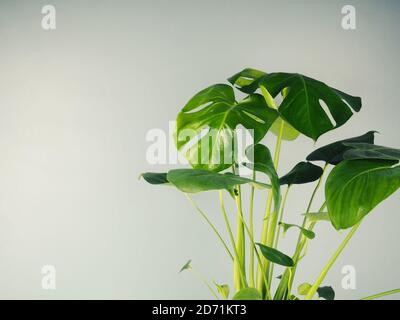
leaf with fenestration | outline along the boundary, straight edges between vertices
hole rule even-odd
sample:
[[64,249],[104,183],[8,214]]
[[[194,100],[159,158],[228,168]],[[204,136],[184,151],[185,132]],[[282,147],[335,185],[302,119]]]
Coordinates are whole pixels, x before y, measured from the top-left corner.
[[321,287],[317,289],[317,292],[320,298],[322,298],[326,300],[334,300],[335,296],[335,293],[332,287],[328,286],[324,287]]
[[330,164],[335,165],[339,163],[344,160],[344,153],[352,148],[346,144],[351,143],[365,143],[370,145],[374,143],[374,135],[377,131],[370,131],[365,134],[360,136],[359,136],[338,141],[319,148],[308,155],[306,159],[309,161],[323,161]]
[[331,172],[327,180],[325,188],[325,194],[329,215],[333,225],[337,230],[350,228],[360,221],[373,209],[380,203],[396,191],[400,186],[400,166],[393,167],[398,161],[382,160],[346,160],[337,165]]
[[349,160],[362,159],[374,159],[389,160],[393,160],[400,161],[400,150],[392,148],[382,146],[374,145],[363,143],[345,143],[345,145],[350,148],[344,154],[344,158]]
[[223,299],[228,299],[229,297],[230,290],[228,285],[224,284],[220,285],[214,282],[215,286],[216,286],[217,290]]
[[232,191],[236,185],[250,184],[258,188],[269,188],[270,185],[259,182],[253,180],[228,173],[222,174],[206,170],[186,169],[177,169],[173,170],[170,170],[167,175],[167,180],[182,192],[189,193],[195,193],[213,190],[225,190]]
[[146,172],[148,173],[144,173],[140,176],[147,182],[154,185],[168,184],[169,183],[167,179],[167,173],[160,173]]
[[191,260],[188,260],[183,266],[180,270],[179,273],[183,272],[183,271],[192,269],[191,262]]
[[234,295],[233,300],[260,300],[262,299],[261,295],[258,290],[257,290],[253,288],[244,288],[239,291]]
[[280,184],[283,185],[303,184],[311,182],[318,180],[321,176],[323,172],[322,168],[308,162],[300,162],[287,174],[280,178]]
[[246,151],[246,155],[251,163],[244,163],[245,166],[256,171],[261,172],[265,174],[269,177],[271,182],[272,190],[274,197],[274,211],[276,212],[279,210],[281,197],[280,190],[279,178],[276,172],[272,158],[269,149],[264,145],[260,144],[256,144],[249,147]]
[[177,120],[176,141],[178,150],[184,154],[191,166],[197,169],[202,169],[216,171],[221,171],[230,167],[236,160],[235,144],[236,142],[236,129],[239,125],[249,130],[253,133],[254,143],[259,142],[265,135],[278,116],[276,111],[267,107],[265,100],[260,94],[251,94],[240,102],[236,102],[234,92],[231,86],[223,84],[217,84],[203,90],[194,96],[185,106],[177,116]]
[[294,265],[292,258],[281,252],[276,249],[269,247],[259,243],[257,243],[264,257],[271,262],[274,263],[284,266],[289,267],[293,267]]
[[283,229],[284,234],[291,228],[298,228],[303,235],[307,238],[310,239],[314,239],[315,237],[315,233],[312,231],[297,225],[293,224],[289,224],[281,222],[279,222],[279,224]]
[[[246,93],[253,93],[263,86],[275,97],[283,90],[288,88],[288,93],[279,107],[279,114],[290,124],[296,129],[307,136],[315,140],[324,133],[339,127],[343,125],[353,115],[353,111],[359,112],[362,104],[361,98],[349,95],[331,87],[322,82],[300,74],[282,73],[273,73],[267,74],[257,73],[248,84],[244,83],[237,85],[238,89]],[[234,80],[241,77],[236,76],[229,78]]]

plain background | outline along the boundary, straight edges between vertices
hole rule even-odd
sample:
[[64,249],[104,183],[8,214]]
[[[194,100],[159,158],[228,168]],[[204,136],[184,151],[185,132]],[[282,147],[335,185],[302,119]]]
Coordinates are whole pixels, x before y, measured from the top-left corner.
[[[146,162],[145,153],[150,144],[144,136],[152,128],[168,129],[168,123],[191,96],[208,85],[220,82],[246,66],[270,72],[277,71],[299,72],[324,81],[332,86],[363,98],[363,110],[338,130],[325,134],[315,145],[309,138],[301,137],[295,143],[284,143],[279,171],[282,175],[315,148],[336,139],[358,135],[374,129],[380,131],[376,143],[399,148],[399,109],[398,98],[400,1],[370,1],[274,1],[260,0],[242,1],[180,0],[158,1],[30,1],[0,0],[0,298],[55,298],[168,299],[212,298],[206,288],[189,273],[178,274],[178,270],[188,259],[211,280],[231,284],[229,261],[214,235],[192,209],[183,195],[170,188],[156,188],[138,180],[139,173],[146,171],[165,171],[172,166],[153,166]],[[399,194],[395,194],[369,215],[323,284],[334,286],[338,298],[357,298],[382,291],[400,287],[399,262]],[[316,230],[317,238],[311,242],[308,256],[301,264],[296,285],[303,281],[312,282],[345,235],[322,223]],[[297,189],[290,196],[286,218],[288,222],[299,223],[311,191],[312,185]],[[200,205],[222,229],[223,225],[217,204],[217,194],[207,193],[196,197]],[[41,7],[47,4],[55,5],[57,12],[57,30],[47,32],[41,28]],[[341,7],[346,4],[355,5],[357,15],[357,30],[347,32],[341,28]],[[55,265],[57,273],[57,290],[43,290],[41,286],[41,267],[48,264]],[[355,266],[357,290],[343,290],[341,268],[346,265]],[[291,253],[298,232],[291,230],[282,243],[282,250]],[[257,195],[257,224],[261,222],[265,193]],[[275,138],[269,135],[266,141],[271,148]],[[323,201],[320,193],[317,204]]]

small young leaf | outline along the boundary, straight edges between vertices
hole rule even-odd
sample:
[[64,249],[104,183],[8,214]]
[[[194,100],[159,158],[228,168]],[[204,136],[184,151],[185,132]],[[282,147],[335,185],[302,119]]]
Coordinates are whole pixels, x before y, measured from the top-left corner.
[[317,289],[317,292],[320,298],[322,298],[326,300],[334,300],[335,296],[335,293],[332,287],[328,286],[324,287],[321,287]]
[[312,222],[325,221],[331,221],[328,212],[311,212],[304,214],[307,217],[308,221]]
[[257,290],[253,288],[244,288],[239,291],[234,295],[233,300],[260,300],[262,299],[261,295],[258,290]]
[[214,282],[215,286],[216,286],[217,290],[223,299],[229,299],[229,295],[230,291],[229,286],[225,284],[220,285]]
[[183,272],[183,271],[192,269],[191,262],[191,260],[188,260],[183,266],[180,270],[179,273]]
[[350,228],[360,221],[373,209],[380,203],[396,191],[400,186],[400,166],[392,167],[398,161],[382,160],[347,160],[342,162],[333,169],[328,177],[325,188],[325,196],[329,214],[332,224],[337,230]]
[[300,285],[299,286],[297,290],[298,294],[303,296],[307,295],[308,292],[312,286],[312,285],[308,283],[304,283]]
[[300,162],[287,174],[280,178],[280,184],[283,185],[303,184],[311,182],[318,180],[321,176],[323,172],[322,168],[308,162]]
[[169,183],[167,179],[167,173],[158,173],[146,172],[148,173],[144,173],[140,176],[147,182],[154,185],[168,184]]
[[195,193],[213,190],[224,190],[232,191],[235,186],[245,184],[250,184],[258,188],[269,188],[270,185],[254,181],[246,178],[231,174],[232,173],[221,174],[210,171],[191,169],[177,169],[175,170],[170,170],[167,175],[167,180],[181,191],[187,193]]
[[289,267],[293,267],[294,263],[292,259],[288,256],[277,250],[264,245],[259,243],[255,243],[260,247],[261,252],[265,258],[271,262],[284,266]]
[[307,156],[307,161],[323,161],[330,164],[334,165],[338,164],[345,159],[343,157],[345,152],[352,148],[346,145],[348,143],[359,143],[374,144],[374,135],[377,131],[370,131],[365,134],[360,136],[338,141],[327,145],[320,148],[316,150]]
[[284,235],[289,229],[294,227],[299,229],[303,235],[309,239],[314,239],[315,237],[315,233],[312,231],[304,228],[297,225],[292,224],[288,224],[281,222],[279,224],[283,229]]
[[348,160],[363,159],[391,160],[400,161],[400,150],[398,149],[390,148],[382,146],[374,145],[363,143],[344,143],[344,145],[351,148],[344,153],[344,158]]

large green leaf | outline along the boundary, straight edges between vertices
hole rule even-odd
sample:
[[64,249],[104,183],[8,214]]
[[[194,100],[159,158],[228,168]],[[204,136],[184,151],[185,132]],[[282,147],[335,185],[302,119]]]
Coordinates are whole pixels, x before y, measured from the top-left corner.
[[350,148],[349,150],[344,153],[344,158],[349,160],[360,159],[371,159],[392,160],[396,160],[396,161],[400,160],[400,150],[398,149],[390,148],[382,146],[374,145],[363,143],[345,143],[346,146]]
[[249,130],[253,133],[254,143],[259,142],[265,135],[270,127],[278,117],[276,110],[268,108],[264,98],[258,94],[251,94],[240,102],[236,102],[234,92],[231,86],[223,84],[217,84],[203,90],[194,96],[185,106],[178,115],[177,120],[177,149],[183,153],[193,168],[217,171],[221,171],[232,166],[236,159],[234,147],[236,142],[235,139],[235,129],[240,125]]
[[253,163],[244,163],[245,166],[256,171],[261,172],[265,174],[269,177],[271,182],[272,190],[274,197],[274,211],[276,212],[279,210],[281,197],[280,190],[279,178],[274,166],[270,151],[265,145],[260,144],[256,144],[249,147],[246,151],[246,157]]
[[257,290],[253,288],[244,288],[239,291],[234,295],[233,300],[260,300],[262,299],[261,295],[258,290]]
[[249,179],[228,173],[224,174],[217,173],[205,170],[189,169],[176,169],[174,170],[170,170],[167,175],[167,180],[181,191],[187,193],[195,193],[213,190],[224,190],[232,191],[236,185],[250,184],[258,188],[269,188],[270,185],[262,183]]
[[325,193],[329,215],[333,225],[337,230],[350,228],[356,224],[380,203],[396,191],[400,186],[400,166],[392,167],[398,161],[378,160],[346,160],[337,165],[331,172],[327,180],[325,188]]
[[294,262],[293,261],[290,257],[283,253],[273,248],[264,245],[259,243],[256,244],[260,247],[261,252],[265,258],[271,262],[284,266],[288,267],[292,267],[294,266]]
[[[273,73],[267,74],[260,72],[251,72],[251,77],[248,76],[250,69],[245,69],[228,80],[239,88],[238,89],[248,94],[253,93],[263,85],[274,98],[285,89],[289,88],[289,92],[282,102],[278,110],[283,119],[293,126],[297,130],[316,141],[323,134],[341,126],[353,115],[353,111],[358,112],[361,108],[361,98],[352,96],[331,87],[322,82],[300,74],[286,73]],[[327,110],[325,110],[321,102],[325,104]],[[249,81],[240,81],[244,78]]]
[[287,174],[280,178],[280,184],[283,185],[303,184],[311,182],[318,180],[321,176],[323,172],[322,168],[311,163],[307,162],[300,162]]
[[330,164],[335,165],[339,163],[344,160],[344,153],[352,148],[347,143],[359,143],[374,144],[374,135],[377,131],[370,131],[363,135],[351,138],[342,140],[329,144],[318,149],[313,152],[307,156],[307,161],[323,161]]

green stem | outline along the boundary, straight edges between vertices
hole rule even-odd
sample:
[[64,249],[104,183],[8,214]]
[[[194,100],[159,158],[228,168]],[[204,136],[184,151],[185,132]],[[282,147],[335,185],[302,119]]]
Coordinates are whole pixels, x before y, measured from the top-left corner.
[[213,224],[209,219],[206,214],[202,211],[194,201],[189,195],[185,193],[185,195],[188,199],[192,205],[196,210],[205,220],[209,225],[215,233],[219,239],[226,251],[232,260],[234,260],[234,258],[229,248],[216,228]]
[[[255,253],[259,264],[262,266],[263,264],[263,262],[260,255],[259,254],[255,243],[254,242],[254,237],[252,237],[251,233],[249,228],[244,220],[244,218],[241,214],[240,218],[241,216],[242,223],[249,237],[251,243],[252,249]],[[269,288],[267,276],[266,272],[263,272],[262,277],[263,275],[264,282],[267,284],[266,289],[266,296],[268,300],[271,300],[271,294]],[[262,268],[260,269],[265,270],[265,268]]]
[[340,254],[344,249],[359,227],[361,223],[361,221],[355,225],[348,234],[337,250],[328,262],[310,289],[305,297],[305,300],[311,300],[320,286],[322,282],[325,278],[330,269],[333,265],[337,259]]
[[237,220],[236,243],[236,249],[238,253],[238,257],[235,261],[234,266],[234,278],[235,290],[239,290],[247,286],[241,279],[240,273],[241,273],[240,269],[242,269],[242,272],[245,273],[245,245],[244,228],[241,216],[242,216],[241,190],[240,186],[237,186],[238,195],[235,197],[237,209]]
[[[281,222],[282,222],[284,212],[286,203],[290,188],[290,186],[288,186],[284,196],[281,209],[280,214],[278,221]],[[275,240],[274,241],[273,248],[277,248],[278,246],[281,228],[278,227],[278,228]],[[269,279],[273,279],[274,265],[275,264],[272,264],[270,270]]]
[[[251,188],[250,199],[249,220],[249,225],[251,241],[254,242],[254,220],[253,216],[254,208],[254,199],[255,189],[253,185]],[[251,287],[255,287],[254,274],[254,251],[252,247],[252,244],[250,242],[249,261],[249,279]],[[253,171],[253,180],[256,180],[256,174],[254,168]]]
[[[304,233],[300,232],[296,246],[295,255],[294,253],[293,260],[295,264],[295,265],[291,270],[293,274],[289,283],[289,286],[292,286],[294,278],[297,268],[297,263],[298,263],[305,244],[308,240],[303,234]],[[316,186],[313,191],[308,204],[307,206],[306,213],[303,220],[302,227],[303,228],[307,227],[306,226],[307,220],[307,215],[310,211],[316,195],[322,183],[324,175],[328,166],[328,163],[326,163],[323,168],[323,171],[320,178],[319,179]],[[290,291],[289,294],[290,296]]]
[[[219,191],[220,206],[226,225],[230,239],[232,246],[234,250],[236,260],[237,259],[239,259],[239,255],[236,246],[235,241],[231,227],[229,221],[226,211],[224,201],[223,195],[223,191]],[[246,276],[244,273],[242,268],[239,268],[241,279],[242,282],[247,285]]]
[[375,300],[375,299],[390,295],[400,293],[400,288],[398,289],[396,289],[384,292],[370,296],[360,299],[362,300]]
[[[272,205],[273,195],[273,190],[270,190],[268,194],[267,203],[264,218],[263,228],[262,232],[261,241],[262,244],[267,244],[268,239],[268,235],[270,227],[270,218]],[[281,147],[283,134],[284,125],[284,121],[282,119],[279,134],[277,138],[275,151],[274,158],[274,165],[276,171],[278,168]],[[260,292],[263,292],[265,284],[262,277],[261,266],[259,266],[258,271],[258,283],[257,287]],[[265,266],[268,270],[269,261],[265,259]],[[269,279],[269,283],[271,283],[271,279]]]

